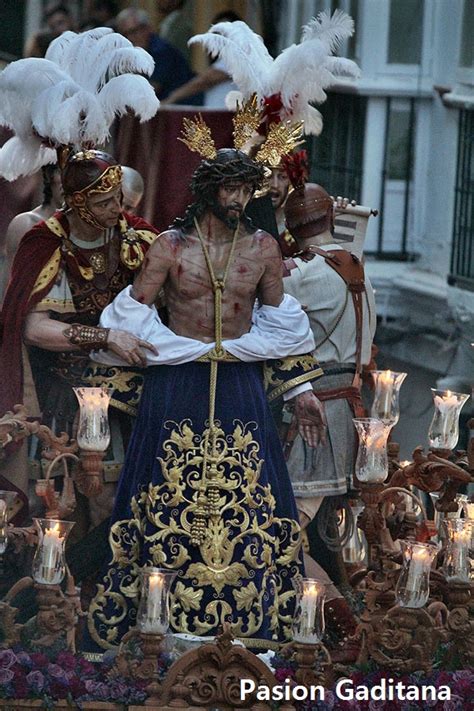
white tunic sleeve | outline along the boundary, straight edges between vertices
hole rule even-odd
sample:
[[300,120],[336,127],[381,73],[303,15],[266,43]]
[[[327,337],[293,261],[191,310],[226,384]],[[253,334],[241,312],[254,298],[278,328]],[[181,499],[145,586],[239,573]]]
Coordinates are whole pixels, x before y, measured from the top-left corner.
[[[314,349],[314,341],[307,316],[293,297],[286,294],[280,306],[256,306],[253,311],[251,330],[238,338],[223,341],[223,347],[230,353],[245,362],[258,361],[308,353]],[[102,327],[126,331],[154,345],[159,352],[158,356],[146,351],[147,365],[169,364],[174,365],[192,361],[214,349],[215,343],[206,343],[176,334],[163,324],[155,307],[138,303],[130,294],[131,286],[127,286],[104,310],[99,323]],[[92,360],[109,365],[126,365],[125,361],[109,351],[100,351],[91,353]]]

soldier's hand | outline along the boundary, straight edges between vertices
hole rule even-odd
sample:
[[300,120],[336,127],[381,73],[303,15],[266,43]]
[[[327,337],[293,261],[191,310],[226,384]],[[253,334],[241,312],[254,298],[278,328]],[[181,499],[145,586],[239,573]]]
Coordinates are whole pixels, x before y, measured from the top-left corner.
[[146,354],[147,350],[156,355],[158,354],[158,350],[150,343],[124,331],[111,329],[109,333],[107,343],[108,350],[113,352],[128,363],[133,366],[145,367],[147,365]]
[[311,389],[296,396],[295,401],[295,412],[297,419],[299,433],[306,443],[311,447],[316,447],[319,443],[326,444],[327,438],[326,434],[327,426],[324,407]]

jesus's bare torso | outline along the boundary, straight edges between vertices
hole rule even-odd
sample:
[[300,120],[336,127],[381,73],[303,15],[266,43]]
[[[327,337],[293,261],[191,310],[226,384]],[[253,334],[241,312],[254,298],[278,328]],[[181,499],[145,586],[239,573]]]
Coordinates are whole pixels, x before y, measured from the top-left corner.
[[[170,328],[174,333],[205,342],[215,341],[215,308],[211,277],[197,232],[194,228],[184,236],[179,230],[170,230],[161,234],[148,253],[144,267],[133,287],[133,297],[142,303],[152,304],[160,289],[164,288]],[[279,306],[283,295],[281,272],[281,257],[277,243],[270,235],[260,230],[249,233],[240,225],[229,267],[222,298],[222,339],[235,339],[250,330],[252,311],[256,297],[263,304]],[[211,232],[215,220],[204,221],[201,230],[204,243],[208,251],[216,279],[223,279],[232,246],[233,232],[228,229]]]

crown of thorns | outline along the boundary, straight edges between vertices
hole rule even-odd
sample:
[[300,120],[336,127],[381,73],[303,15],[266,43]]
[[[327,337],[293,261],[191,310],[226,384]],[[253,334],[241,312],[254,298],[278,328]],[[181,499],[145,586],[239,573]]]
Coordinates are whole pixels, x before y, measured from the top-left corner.
[[262,187],[265,177],[265,169],[263,165],[253,160],[243,152],[235,149],[222,149],[217,151],[214,158],[203,160],[194,173],[191,182],[191,189],[195,195],[202,195],[214,190],[219,186],[226,183],[235,182],[250,184],[257,190]]

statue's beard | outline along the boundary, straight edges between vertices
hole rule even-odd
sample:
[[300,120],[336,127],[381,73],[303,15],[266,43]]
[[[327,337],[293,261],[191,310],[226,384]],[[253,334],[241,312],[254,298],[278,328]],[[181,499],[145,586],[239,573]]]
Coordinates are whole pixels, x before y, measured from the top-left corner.
[[[238,227],[241,215],[243,211],[240,206],[234,206],[224,207],[215,202],[211,204],[211,209],[214,215],[226,225],[230,229],[234,230]],[[230,215],[229,212],[232,208],[233,211],[234,209],[239,211],[239,214],[234,214]]]

